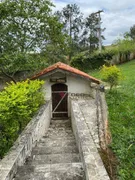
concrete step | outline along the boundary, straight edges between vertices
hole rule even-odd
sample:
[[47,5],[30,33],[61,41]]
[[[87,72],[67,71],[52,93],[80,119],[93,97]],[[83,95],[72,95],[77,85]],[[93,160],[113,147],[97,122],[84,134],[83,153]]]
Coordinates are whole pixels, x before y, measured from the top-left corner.
[[40,141],[34,149],[33,147],[32,155],[41,154],[50,154],[65,153],[69,152],[70,153],[79,153],[78,149],[76,145],[76,142],[74,137],[66,139],[60,138],[59,139],[57,138],[55,139],[45,138]]
[[55,131],[53,131],[53,128],[50,128],[47,133],[46,136],[46,138],[56,138],[69,137],[73,137],[73,133],[71,129],[66,129],[66,130],[63,128],[64,129],[60,128],[55,129]]
[[49,138],[42,138],[38,143],[36,147],[36,148],[39,147],[47,146],[50,147],[50,146],[53,147],[61,147],[70,146],[74,145],[72,146],[76,145],[76,142],[74,137],[70,137],[68,138],[64,138],[66,139],[60,138],[53,139]]
[[42,164],[49,164],[64,163],[69,163],[80,162],[80,155],[77,153],[63,153],[65,154],[58,153],[60,154],[56,153],[58,154],[45,154],[35,155],[31,156],[28,160],[28,164],[31,164],[32,166]]
[[65,125],[71,124],[71,120],[69,119],[63,119],[65,120],[61,119],[63,120],[59,119],[55,120],[56,119],[52,119],[51,122],[51,124],[67,124]]
[[61,142],[65,140],[74,140],[75,138],[73,134],[72,132],[72,134],[63,136],[60,136],[56,135],[58,136],[52,135],[54,136],[47,135],[42,137],[38,143],[48,141],[57,141],[58,140],[59,141],[60,139]]
[[70,127],[71,127],[71,121],[69,120],[51,120],[51,126],[55,127],[53,126],[58,127],[67,127],[65,128]]
[[15,180],[83,180],[85,179],[84,175],[84,171],[83,168],[82,163],[62,163],[60,164],[44,165],[37,165],[33,167],[34,166],[24,166],[20,167],[18,170],[19,173],[16,175]]
[[63,137],[61,139],[60,137],[58,138],[43,138],[39,141],[37,145],[42,145],[40,146],[44,145],[47,146],[45,145],[54,147],[59,146],[65,146],[65,144],[69,145],[73,145],[76,144],[76,141],[74,136],[66,138]]
[[47,154],[56,154],[63,153],[61,154],[68,153],[79,153],[78,148],[77,149],[76,145],[71,145],[73,146],[67,145],[69,146],[66,145],[62,147],[61,146],[59,147],[60,146],[53,147],[55,146],[50,147],[52,146],[39,146],[38,144],[38,147],[34,148],[32,152],[32,155],[40,154],[38,155]]

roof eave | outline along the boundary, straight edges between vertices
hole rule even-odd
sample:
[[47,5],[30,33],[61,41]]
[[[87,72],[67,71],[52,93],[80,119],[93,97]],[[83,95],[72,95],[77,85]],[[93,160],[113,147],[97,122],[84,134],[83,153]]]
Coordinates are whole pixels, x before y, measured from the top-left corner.
[[31,79],[32,80],[42,77],[40,78],[44,77],[42,76],[47,77],[57,72],[62,72],[62,73],[66,72],[66,74],[70,74],[75,75],[79,77],[83,77],[81,78],[86,79],[89,81],[91,81],[98,84],[102,83],[98,80],[88,77],[82,75],[72,72],[69,71],[64,69],[59,68],[53,69],[52,70],[45,73],[33,76]]

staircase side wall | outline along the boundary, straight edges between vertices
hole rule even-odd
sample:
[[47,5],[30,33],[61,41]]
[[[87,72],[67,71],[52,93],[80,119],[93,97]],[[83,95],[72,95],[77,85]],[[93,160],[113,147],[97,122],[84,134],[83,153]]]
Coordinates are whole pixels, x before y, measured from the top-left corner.
[[95,103],[97,107],[97,114],[98,128],[99,140],[100,144],[99,142],[100,147],[105,150],[107,145],[111,143],[112,139],[111,140],[111,135],[109,127],[108,114],[108,109],[105,97],[105,93],[100,91],[99,88],[100,87],[95,87],[97,88],[92,88],[93,90],[93,98],[95,99]]
[[16,141],[13,146],[10,150],[8,154],[1,160],[0,165],[0,180],[11,180],[14,176],[17,170],[17,167],[23,165],[27,157],[30,156],[32,149],[36,144],[37,140],[38,141],[44,136],[48,129],[50,124],[50,118],[51,120],[50,113],[50,102],[47,103],[41,108],[38,113],[30,122],[22,133]]
[[71,118],[73,131],[75,136],[76,140],[79,150],[84,167],[86,178],[86,180],[91,180],[89,179],[96,180],[108,180],[110,179],[107,173],[100,156],[97,149],[96,144],[95,144],[90,131],[88,127],[84,117],[81,111],[77,101],[73,100],[71,100]]

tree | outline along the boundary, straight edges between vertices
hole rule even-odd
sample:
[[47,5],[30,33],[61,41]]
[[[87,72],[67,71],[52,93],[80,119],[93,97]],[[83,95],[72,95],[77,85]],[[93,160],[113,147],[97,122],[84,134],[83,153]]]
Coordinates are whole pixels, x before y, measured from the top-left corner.
[[125,34],[125,37],[129,37],[134,40],[135,40],[135,23],[130,29],[130,31]]
[[69,42],[68,40],[69,48],[69,61],[70,61],[74,51],[77,51],[79,39],[79,34],[83,26],[82,24],[83,16],[81,12],[80,11],[79,7],[75,4],[68,4],[67,6],[63,8],[61,12],[59,11],[56,12],[56,13],[59,18],[60,22],[62,22],[64,26],[63,31],[67,33],[69,36]]
[[130,36],[134,41],[135,39],[135,25],[133,25],[130,29],[130,33],[129,31]]
[[130,40],[135,40],[135,25],[133,25],[130,29],[130,31],[129,32],[125,32],[124,34],[124,38]]
[[[86,18],[84,23],[85,25],[84,30],[82,36],[81,42],[79,43],[83,46],[84,45],[83,42],[85,42],[85,47],[86,45],[89,50],[89,52],[93,52],[93,50],[97,49],[99,45],[98,28],[99,30],[99,18],[96,13],[93,13],[91,14]],[[100,37],[103,39],[105,39],[103,35]]]
[[47,0],[48,1],[40,0],[42,1],[34,0],[35,1],[29,0],[31,1],[21,0],[17,1],[13,0],[7,0],[2,3],[1,2],[0,11],[1,18],[0,21],[1,27],[2,27],[0,35],[1,35],[1,51],[3,52],[8,50],[14,50],[22,52],[28,52],[26,51],[36,50],[37,47],[41,47],[44,40],[49,40],[49,36],[50,24],[53,19],[54,18],[50,16],[51,11],[50,7],[53,5]]
[[89,50],[90,52],[94,51],[92,50],[98,47],[98,40],[97,33],[98,19],[96,15],[92,14],[90,15],[88,15],[90,16],[86,18],[86,22],[85,25],[87,30],[88,36]]
[[[36,53],[46,48],[47,44],[52,43],[58,44],[58,43],[62,45],[63,41],[64,40],[60,41],[64,36],[61,30],[63,26],[58,21],[57,17],[52,14],[51,9],[53,5],[49,0],[28,0],[30,1],[24,0],[3,0],[0,4],[0,60],[1,64],[0,71],[6,74],[10,72],[14,72],[11,74],[14,74],[16,70],[28,65],[34,66],[35,60],[34,56],[31,56],[31,52]],[[12,76],[9,73],[8,76]]]

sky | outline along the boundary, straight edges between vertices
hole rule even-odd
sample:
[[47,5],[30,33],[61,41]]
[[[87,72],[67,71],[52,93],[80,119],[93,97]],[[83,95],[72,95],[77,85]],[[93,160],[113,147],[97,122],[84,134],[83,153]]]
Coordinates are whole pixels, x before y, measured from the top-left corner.
[[90,14],[99,10],[103,10],[104,11],[101,15],[102,21],[102,28],[106,28],[106,29],[103,34],[106,39],[103,42],[104,45],[110,45],[116,40],[121,37],[126,32],[130,30],[130,26],[131,28],[135,23],[135,0],[53,0],[54,5],[56,6],[55,9],[56,10],[60,10],[68,4],[76,4],[80,7],[80,11],[84,14],[84,17],[86,17]]

